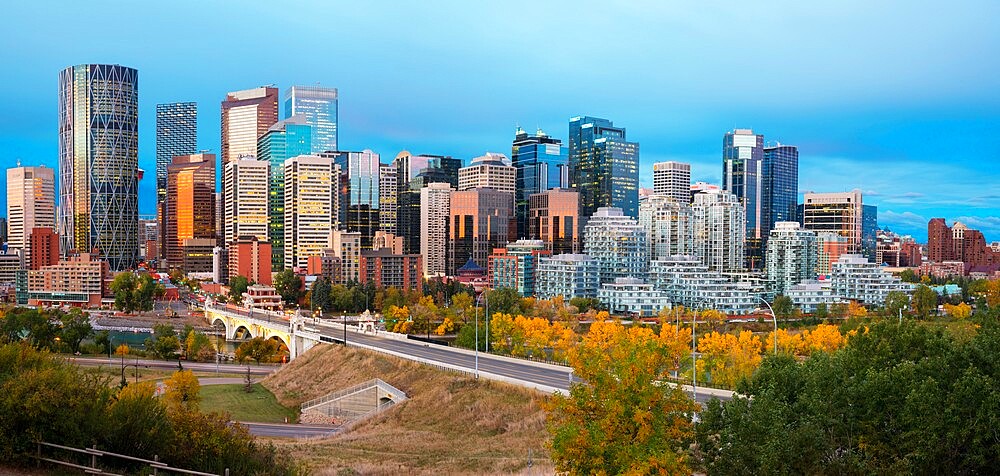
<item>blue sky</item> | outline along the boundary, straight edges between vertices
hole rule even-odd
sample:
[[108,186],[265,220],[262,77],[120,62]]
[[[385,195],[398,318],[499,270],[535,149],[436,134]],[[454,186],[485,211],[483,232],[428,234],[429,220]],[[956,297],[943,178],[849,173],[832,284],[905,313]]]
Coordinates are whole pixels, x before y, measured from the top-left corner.
[[[568,118],[578,115],[605,117],[628,129],[628,138],[641,144],[641,184],[650,186],[652,163],[666,159],[692,162],[693,179],[718,183],[721,176],[721,138],[726,129],[749,127],[771,139],[800,147],[800,191],[864,190],[866,202],[879,205],[880,224],[925,240],[928,217],[958,218],[984,231],[988,240],[1000,240],[1000,65],[1000,1],[691,2],[410,2],[18,2],[5,6],[0,31],[5,95],[0,95],[0,152],[5,163],[56,165],[56,92],[58,71],[69,65],[92,62],[125,64],[140,70],[140,166],[152,174],[155,150],[155,103],[193,100],[199,103],[199,148],[219,151],[219,106],[227,91],[264,85],[320,84],[340,88],[340,142],[345,150],[372,148],[387,162],[400,150],[453,155],[467,160],[489,150],[508,153],[516,124],[566,139]],[[140,212],[153,213],[153,179],[141,182]]]

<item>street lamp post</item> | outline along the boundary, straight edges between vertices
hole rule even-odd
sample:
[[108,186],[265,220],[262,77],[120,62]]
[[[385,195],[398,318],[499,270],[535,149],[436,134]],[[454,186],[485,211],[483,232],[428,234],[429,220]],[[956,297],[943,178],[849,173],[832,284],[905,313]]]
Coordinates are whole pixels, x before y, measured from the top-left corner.
[[482,296],[480,295],[476,300],[475,330],[475,378],[478,379],[479,377],[479,354],[478,350],[479,342],[479,327],[478,323],[479,319],[479,306]]
[[692,314],[692,386],[693,400],[697,402],[697,389],[696,378],[697,372],[696,349],[696,327],[697,309]]
[[347,345],[347,326],[346,313],[342,313],[343,321],[343,343],[346,348]]
[[774,332],[773,336],[774,344],[774,354],[777,355],[777,329],[778,331],[776,316],[770,304],[760,296],[757,296],[757,299],[764,303],[767,307],[771,313],[774,324]]
[[486,352],[489,353],[489,346],[490,324],[489,326],[490,319],[488,303],[488,298],[489,288],[484,289],[485,299],[485,309],[486,331],[486,343],[485,341]]

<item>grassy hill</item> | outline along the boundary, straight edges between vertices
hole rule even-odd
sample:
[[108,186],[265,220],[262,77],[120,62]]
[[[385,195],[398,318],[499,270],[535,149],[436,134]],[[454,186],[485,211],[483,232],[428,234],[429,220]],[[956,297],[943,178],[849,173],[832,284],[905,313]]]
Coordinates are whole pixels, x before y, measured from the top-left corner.
[[374,378],[379,378],[406,392],[410,400],[355,427],[351,432],[325,439],[304,442],[274,441],[319,474],[550,474],[554,472],[544,445],[546,438],[543,410],[539,406],[545,395],[535,391],[440,370],[382,354],[338,346],[325,345],[314,348],[262,382],[283,405],[297,405],[304,401]]

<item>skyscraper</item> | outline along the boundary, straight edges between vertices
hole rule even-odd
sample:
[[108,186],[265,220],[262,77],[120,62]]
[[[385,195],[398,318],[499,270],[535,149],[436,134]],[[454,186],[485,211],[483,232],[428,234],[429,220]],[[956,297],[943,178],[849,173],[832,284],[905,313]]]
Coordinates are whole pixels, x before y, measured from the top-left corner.
[[404,150],[393,160],[397,167],[398,194],[397,217],[397,235],[404,237],[404,250],[406,254],[420,253],[420,190],[429,183],[447,183],[457,190],[458,182],[458,171],[462,166],[462,160],[446,156],[428,155],[414,156]]
[[340,168],[341,173],[346,176],[347,185],[346,190],[341,190],[341,213],[343,217],[342,226],[346,226],[347,231],[361,233],[361,246],[366,249],[371,249],[373,236],[379,228],[380,182],[380,155],[368,149],[359,152],[333,152],[319,154],[325,157],[331,157]]
[[655,194],[662,195],[680,203],[690,203],[691,177],[691,166],[687,163],[672,161],[653,163],[653,190]]
[[284,256],[283,267],[288,268],[306,268],[308,257],[313,256],[320,256],[323,250],[329,246],[331,234],[334,228],[338,188],[339,171],[332,158],[308,155],[300,155],[285,160],[284,181]]
[[420,245],[419,251],[423,258],[423,273],[424,277],[437,276],[445,276],[447,272],[448,229],[451,193],[454,189],[447,183],[431,183],[420,190],[420,225],[421,233],[419,237]]
[[863,226],[863,197],[860,189],[849,192],[835,193],[806,193],[803,198],[802,211],[802,224],[804,229],[820,232],[833,232],[849,240],[849,253],[856,254],[861,253]]
[[224,165],[224,188],[227,194],[224,198],[225,208],[223,212],[223,244],[228,247],[242,237],[253,236],[260,242],[269,242],[269,183],[270,163],[252,158],[245,158],[232,161]]
[[164,220],[166,227],[166,255],[168,265],[172,267],[180,267],[184,259],[184,245],[186,240],[197,239],[216,239],[215,221],[215,172],[216,156],[211,154],[176,155],[167,169],[168,186]]
[[505,247],[508,237],[508,227],[513,217],[513,194],[488,188],[480,188],[463,191],[451,192],[450,205],[448,256],[447,274],[451,275],[471,258],[479,266],[486,266],[488,257],[494,248]]
[[398,172],[397,167],[392,164],[380,164],[379,169],[379,226],[381,231],[395,235],[397,234],[397,221],[398,217],[397,213],[398,203]]
[[301,115],[305,117],[305,123],[312,127],[312,134],[311,153],[318,155],[319,153],[338,150],[338,90],[334,88],[326,88],[315,86],[293,86],[285,91],[285,101],[284,118],[289,118],[295,115]]
[[794,146],[779,144],[763,148],[763,208],[762,234],[766,238],[775,223],[786,221],[797,221],[798,187],[798,149]]
[[458,174],[458,190],[468,190],[474,188],[490,188],[514,194],[515,189],[515,183],[516,169],[510,165],[509,160],[503,154],[487,153],[483,156],[473,158],[468,166],[460,168]]
[[584,229],[584,253],[597,261],[601,284],[615,282],[615,278],[645,277],[648,270],[649,257],[646,231],[632,218],[624,215],[622,209],[601,207],[591,216]]
[[781,221],[776,223],[770,233],[767,250],[767,274],[769,291],[776,295],[784,295],[790,287],[806,280],[814,279],[816,275],[817,259],[817,247],[816,234],[811,231],[802,229],[798,222]]
[[759,268],[762,260],[763,240],[767,233],[762,225],[764,221],[763,178],[763,135],[754,134],[751,129],[735,129],[725,133],[723,140],[723,189],[733,194],[744,208],[745,218],[745,242],[746,265],[753,269]]
[[167,187],[167,168],[171,163],[174,156],[197,154],[197,106],[195,102],[162,103],[156,105],[156,167],[157,203],[164,203],[166,199]]
[[284,203],[285,181],[283,176],[287,159],[302,155],[309,155],[311,150],[311,127],[306,124],[305,116],[297,115],[278,122],[271,126],[257,141],[256,153],[257,159],[270,163],[269,210],[269,222],[271,242],[274,254],[273,268],[280,270],[284,260],[282,254],[285,249],[283,241],[284,237]]
[[639,143],[626,141],[626,132],[624,128],[616,128],[610,120],[588,117],[573,117],[569,123],[569,154],[568,158],[570,186],[580,193],[581,207],[581,216],[588,217],[602,207],[612,207],[621,208],[626,216],[636,217],[638,210],[638,177]]
[[518,126],[512,146],[511,165],[516,169],[515,186],[516,193],[515,203],[518,237],[526,237],[528,232],[529,199],[531,195],[555,188],[569,188],[569,173],[566,152],[559,139],[551,138],[539,128],[534,135],[530,136]]
[[549,247],[553,254],[577,254],[581,250],[579,203],[579,193],[566,189],[554,188],[530,195],[528,202],[528,230],[527,235],[530,239],[541,240]]
[[693,206],[694,218],[694,233],[695,253],[710,270],[720,272],[736,272],[744,270],[745,212],[737,197],[733,194],[722,190],[707,190],[696,195]]
[[35,167],[19,166],[7,169],[7,207],[8,233],[7,246],[23,251],[23,257],[31,257],[31,233],[36,228],[44,228],[55,229],[55,198],[54,185],[55,179],[54,170],[43,166]]
[[114,271],[134,268],[138,261],[138,95],[137,70],[119,65],[86,64],[65,68],[59,75],[59,220],[58,227],[64,253],[74,250],[88,252],[96,248]]
[[278,89],[271,87],[259,87],[252,89],[232,92],[228,93],[221,107],[222,136],[221,141],[221,158],[223,165],[244,156],[257,156],[258,139],[268,131],[269,127],[278,122]]
[[876,262],[877,242],[877,234],[879,230],[877,216],[877,205],[868,205],[862,204],[862,231],[861,252],[869,261]]

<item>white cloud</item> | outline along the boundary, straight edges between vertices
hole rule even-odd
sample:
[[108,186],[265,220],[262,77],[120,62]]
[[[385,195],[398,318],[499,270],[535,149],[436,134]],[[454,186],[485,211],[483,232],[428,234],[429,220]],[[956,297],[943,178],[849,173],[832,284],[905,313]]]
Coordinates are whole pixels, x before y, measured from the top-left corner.
[[909,211],[898,213],[890,210],[879,211],[878,218],[880,226],[890,225],[899,227],[914,228],[927,227],[928,219],[922,216]]
[[962,222],[970,228],[981,231],[985,235],[987,242],[1000,240],[1000,217],[994,216],[985,217],[969,216],[960,216],[953,219],[956,221]]

